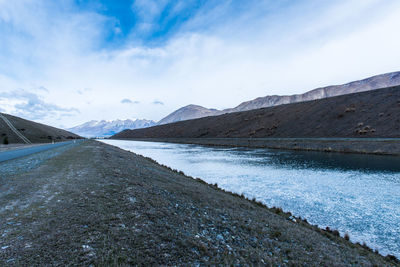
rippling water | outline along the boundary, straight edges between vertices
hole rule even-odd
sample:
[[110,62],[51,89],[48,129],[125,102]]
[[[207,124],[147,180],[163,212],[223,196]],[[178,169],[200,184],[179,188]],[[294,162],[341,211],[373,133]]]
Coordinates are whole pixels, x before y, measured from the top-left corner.
[[221,187],[233,192],[242,193],[248,197],[263,201],[266,205],[281,207],[297,216],[307,219],[310,223],[339,230],[342,234],[346,232],[350,235],[351,240],[355,242],[365,242],[371,247],[378,250],[384,254],[393,254],[400,258],[400,157],[365,155],[332,153],[287,151],[279,150],[235,148],[220,148],[195,145],[163,143],[113,140],[107,140],[103,142],[152,158],[160,163],[182,171],[191,176],[201,178],[209,183],[216,183]]

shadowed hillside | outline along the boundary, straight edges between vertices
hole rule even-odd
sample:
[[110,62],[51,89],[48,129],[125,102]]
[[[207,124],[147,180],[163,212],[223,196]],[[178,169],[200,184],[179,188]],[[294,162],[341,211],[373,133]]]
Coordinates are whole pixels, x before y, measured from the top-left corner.
[[302,94],[283,96],[272,96],[260,97],[256,99],[242,103],[238,106],[231,110],[226,110],[230,112],[235,112],[244,111],[261,108],[280,105],[314,100],[331,97],[374,90],[381,88],[391,87],[400,85],[400,72],[393,72],[375,76],[341,85],[336,85],[318,88]]
[[184,137],[188,138],[235,137],[255,137],[259,138],[266,137],[400,137],[400,86],[370,91],[305,102],[284,105],[228,114],[185,121],[137,130],[127,130],[113,136],[112,138],[171,138]]
[[159,125],[169,123],[186,120],[210,116],[215,116],[227,113],[239,112],[287,104],[309,101],[331,97],[374,90],[382,88],[392,87],[400,85],[400,72],[393,72],[375,76],[341,85],[334,85],[315,89],[302,94],[288,95],[271,95],[244,102],[236,107],[223,110],[209,109],[199,106],[193,105],[189,105],[179,109],[158,122]]
[[[63,141],[71,139],[78,139],[82,137],[64,130],[42,124],[27,120],[17,117],[2,113],[20,133],[28,139],[33,143],[41,143],[52,142],[52,140],[59,141]],[[2,145],[6,138],[10,144],[17,143],[24,143],[24,141],[14,133],[8,125],[0,117],[0,140]]]

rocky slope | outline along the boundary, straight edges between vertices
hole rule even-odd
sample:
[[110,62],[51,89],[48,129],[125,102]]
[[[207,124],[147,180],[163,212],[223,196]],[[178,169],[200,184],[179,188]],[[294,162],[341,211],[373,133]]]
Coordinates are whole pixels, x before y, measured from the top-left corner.
[[106,120],[99,121],[93,120],[77,126],[67,129],[70,131],[85,137],[108,137],[113,135],[126,129],[135,129],[144,128],[156,125],[155,121],[147,120],[143,119],[143,120],[138,119],[134,120],[126,119],[128,120],[122,120],[104,121]]
[[283,96],[277,96],[277,95],[262,97],[250,101],[244,102],[232,109],[227,111],[232,112],[243,111],[279,105],[283,104],[287,104],[313,100],[336,96],[372,90],[400,85],[400,72],[392,72],[394,73],[389,73],[371,77],[366,79],[349,83],[342,85],[329,86],[315,89],[302,94]]
[[[63,141],[73,139],[81,138],[80,136],[70,132],[60,129],[46,125],[27,120],[7,114],[1,114],[6,117],[22,135],[29,139],[33,143],[41,143],[52,142],[52,140],[59,141]],[[16,135],[4,121],[0,118],[0,140],[2,145],[5,141],[6,138],[10,144],[20,143],[24,143],[22,139]]]
[[111,138],[211,138],[239,137],[244,138],[280,137],[400,137],[400,86],[339,96],[317,100],[290,104],[247,111],[226,114],[210,117],[184,121],[142,129],[124,131]]
[[400,85],[400,72],[389,73],[375,76],[362,80],[349,83],[342,85],[329,86],[320,88],[301,94],[282,96],[276,95],[260,97],[250,101],[244,102],[234,108],[222,110],[209,109],[199,106],[195,106],[197,110],[201,110],[201,111],[194,114],[191,108],[187,108],[195,105],[190,105],[180,109],[172,113],[162,120],[157,124],[162,124],[191,119],[209,116],[214,116],[229,113],[257,109],[267,107],[313,100],[336,96],[360,92]]

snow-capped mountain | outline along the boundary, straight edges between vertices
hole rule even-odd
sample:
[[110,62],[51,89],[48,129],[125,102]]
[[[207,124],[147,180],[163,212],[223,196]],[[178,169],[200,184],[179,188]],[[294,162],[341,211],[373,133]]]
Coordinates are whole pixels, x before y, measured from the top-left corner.
[[153,120],[140,119],[132,120],[128,119],[126,120],[117,120],[109,121],[103,120],[99,121],[93,120],[77,126],[67,129],[70,131],[81,136],[88,137],[108,137],[120,132],[126,129],[136,129],[150,127],[156,124]]

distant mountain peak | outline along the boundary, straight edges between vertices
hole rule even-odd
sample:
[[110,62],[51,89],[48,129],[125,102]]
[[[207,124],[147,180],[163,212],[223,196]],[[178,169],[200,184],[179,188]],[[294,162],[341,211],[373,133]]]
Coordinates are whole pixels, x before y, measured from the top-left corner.
[[96,121],[98,120],[93,120],[71,128],[68,130],[70,131],[86,137],[107,137],[127,129],[136,129],[150,127],[156,125],[155,121],[143,119],[135,119],[134,120],[130,119],[123,120],[119,119],[115,120],[104,120]]
[[209,116],[213,116],[220,112],[220,111],[213,109],[208,109],[204,107],[197,105],[191,104],[180,108],[161,120],[157,123],[158,125],[176,122],[179,121],[193,119]]

